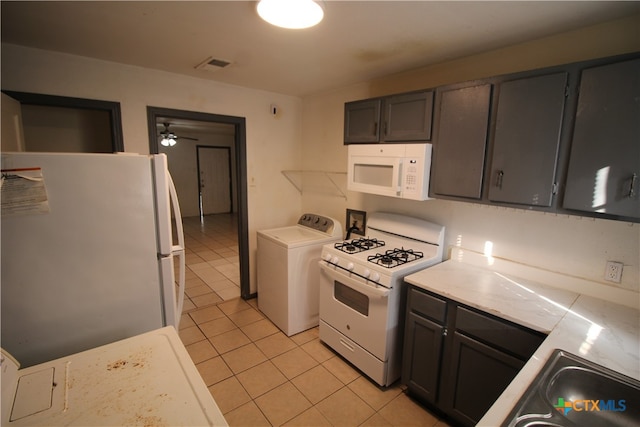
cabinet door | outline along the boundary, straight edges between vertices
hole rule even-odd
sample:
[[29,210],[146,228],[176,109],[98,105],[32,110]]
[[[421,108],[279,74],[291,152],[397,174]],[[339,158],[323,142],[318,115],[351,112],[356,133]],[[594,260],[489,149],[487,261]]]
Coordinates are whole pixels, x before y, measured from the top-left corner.
[[433,100],[433,91],[404,94],[392,96],[385,98],[384,129],[382,139],[387,142],[426,141],[431,139]]
[[381,107],[381,99],[368,100],[345,103],[344,132],[344,144],[357,143],[375,143],[379,142],[380,136],[380,126],[379,126]]
[[402,382],[407,385],[411,392],[418,397],[434,404],[438,398],[438,388],[444,336],[444,327],[409,311],[406,319],[402,374]]
[[640,59],[628,61],[584,70],[582,75],[563,207],[582,211],[603,213],[631,217],[640,218],[640,116]]
[[517,374],[523,366],[524,362],[455,331],[453,342],[453,352],[451,362],[452,369],[448,378],[443,381],[443,386],[441,406],[446,412],[463,425],[473,426],[478,422]]
[[558,153],[565,102],[565,94],[567,82],[567,72],[528,78],[502,83],[499,90],[494,143],[488,200],[526,205],[551,206],[554,187]]
[[437,126],[437,140],[434,145],[434,158],[432,182],[432,189],[435,194],[477,199],[481,198],[487,136],[491,95],[491,83],[477,86],[442,91],[440,97],[440,114]]

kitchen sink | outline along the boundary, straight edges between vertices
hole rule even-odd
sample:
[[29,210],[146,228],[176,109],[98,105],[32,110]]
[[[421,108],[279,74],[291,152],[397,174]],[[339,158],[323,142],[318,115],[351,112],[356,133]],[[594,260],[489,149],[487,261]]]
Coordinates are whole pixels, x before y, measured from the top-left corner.
[[503,427],[522,427],[625,426],[640,426],[640,381],[634,379],[560,349],[556,349],[504,422]]

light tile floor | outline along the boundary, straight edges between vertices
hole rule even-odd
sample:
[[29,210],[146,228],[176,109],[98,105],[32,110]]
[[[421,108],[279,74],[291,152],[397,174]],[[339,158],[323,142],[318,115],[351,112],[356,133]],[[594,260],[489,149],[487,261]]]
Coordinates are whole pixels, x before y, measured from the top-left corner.
[[185,259],[186,263],[185,278],[185,298],[183,312],[240,297],[240,282],[239,261],[237,237],[237,214],[218,214],[205,216],[202,223],[199,217],[182,218],[185,237]]
[[231,426],[435,426],[442,427],[448,425],[407,397],[404,387],[397,383],[387,388],[380,388],[320,341],[317,327],[290,337],[283,333],[259,311],[256,299],[245,301],[239,298],[239,278],[236,218],[232,215],[205,216],[205,222],[201,224],[199,218],[184,218],[187,258],[187,292],[179,333],[182,340],[214,398]]
[[288,338],[260,312],[255,299],[247,301],[237,298],[191,311],[182,315],[179,334],[201,375],[229,424],[233,426],[444,426],[447,425],[408,397],[403,386],[397,383],[387,388],[379,387],[319,340],[317,327]]

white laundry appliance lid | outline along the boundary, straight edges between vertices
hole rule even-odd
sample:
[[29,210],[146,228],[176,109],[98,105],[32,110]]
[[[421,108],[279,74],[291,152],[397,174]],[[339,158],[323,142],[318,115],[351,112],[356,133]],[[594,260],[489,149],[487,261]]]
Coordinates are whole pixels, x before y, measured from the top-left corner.
[[[8,411],[3,408],[2,425],[25,426],[40,426],[63,425],[76,426],[101,425],[209,425],[224,426],[228,425],[172,326],[157,330],[83,352],[19,370],[13,382],[12,404]],[[3,373],[3,388],[6,380]]]
[[259,231],[257,232],[265,237],[266,237],[286,245],[292,245],[301,244],[309,242],[330,241],[336,240],[336,237],[329,236],[326,234],[301,226],[291,226],[289,227],[285,227],[274,229]]
[[314,214],[303,214],[300,218],[297,224],[289,226],[257,231],[258,235],[286,247],[290,249],[295,247],[333,242],[342,238],[342,227],[340,223],[332,218]]

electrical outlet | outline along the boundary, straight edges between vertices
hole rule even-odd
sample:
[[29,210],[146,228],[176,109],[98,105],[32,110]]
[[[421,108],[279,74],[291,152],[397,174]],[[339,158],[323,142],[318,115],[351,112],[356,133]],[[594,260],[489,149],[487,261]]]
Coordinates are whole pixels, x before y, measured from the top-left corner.
[[611,261],[607,261],[606,265],[605,274],[604,276],[605,280],[617,283],[621,282],[622,271],[623,269],[623,264],[619,262]]

